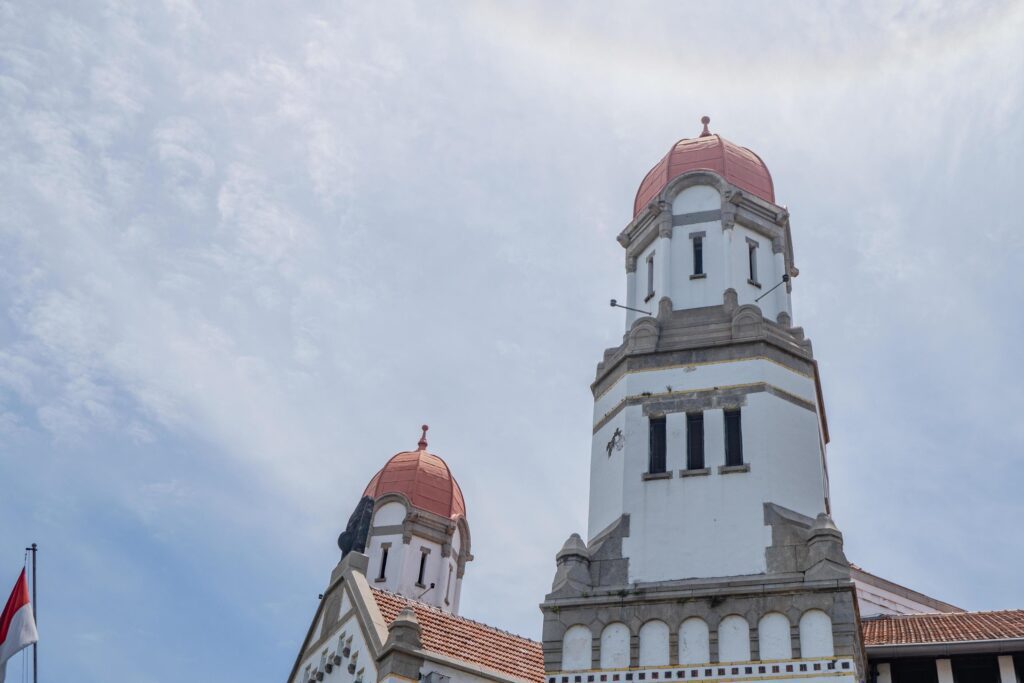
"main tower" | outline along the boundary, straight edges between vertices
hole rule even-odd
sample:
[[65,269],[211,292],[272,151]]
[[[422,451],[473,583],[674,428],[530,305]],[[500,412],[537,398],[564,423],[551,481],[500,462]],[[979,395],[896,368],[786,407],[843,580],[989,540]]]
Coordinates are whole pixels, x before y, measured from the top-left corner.
[[776,204],[771,173],[755,153],[709,132],[707,116],[700,136],[677,142],[644,178],[636,195],[633,218],[617,238],[625,250],[627,329],[620,346],[605,351],[591,388],[595,399],[587,543],[574,533],[559,552],[553,588],[543,604],[545,664],[549,683],[610,683],[665,679],[807,678],[818,675],[855,681],[862,666],[853,588],[839,530],[831,522],[825,449],[828,434],[816,363],[802,329],[794,326],[790,296],[796,275],[788,211]]

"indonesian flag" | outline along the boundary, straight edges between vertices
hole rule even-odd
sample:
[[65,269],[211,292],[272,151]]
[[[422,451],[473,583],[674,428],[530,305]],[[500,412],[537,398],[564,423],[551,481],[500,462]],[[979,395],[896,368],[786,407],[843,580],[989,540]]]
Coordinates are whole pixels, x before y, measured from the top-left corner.
[[23,569],[0,617],[0,683],[4,683],[6,662],[18,652],[37,641],[38,637],[34,620],[26,573]]

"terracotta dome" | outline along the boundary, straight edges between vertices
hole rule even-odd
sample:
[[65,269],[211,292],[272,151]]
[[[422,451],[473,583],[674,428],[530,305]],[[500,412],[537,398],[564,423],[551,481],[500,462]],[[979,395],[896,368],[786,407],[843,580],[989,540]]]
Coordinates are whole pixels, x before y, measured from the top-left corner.
[[401,452],[394,455],[370,481],[362,495],[376,498],[389,493],[403,494],[414,507],[451,519],[466,516],[466,508],[462,492],[446,463],[438,456],[427,452],[426,432],[428,428],[425,424],[417,451]]
[[679,140],[669,151],[646,175],[637,192],[634,205],[634,217],[640,213],[672,180],[686,172],[696,170],[712,171],[739,188],[771,203],[775,203],[774,188],[771,174],[759,156],[750,150],[735,144],[708,130],[709,117],[703,117],[704,131],[696,138]]

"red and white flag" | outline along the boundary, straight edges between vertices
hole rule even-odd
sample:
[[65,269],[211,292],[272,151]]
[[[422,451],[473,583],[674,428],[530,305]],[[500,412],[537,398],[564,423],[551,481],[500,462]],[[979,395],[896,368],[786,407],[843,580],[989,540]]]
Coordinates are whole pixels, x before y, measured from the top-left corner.
[[6,663],[15,654],[38,640],[38,636],[35,624],[25,570],[23,569],[0,617],[0,683],[5,679]]

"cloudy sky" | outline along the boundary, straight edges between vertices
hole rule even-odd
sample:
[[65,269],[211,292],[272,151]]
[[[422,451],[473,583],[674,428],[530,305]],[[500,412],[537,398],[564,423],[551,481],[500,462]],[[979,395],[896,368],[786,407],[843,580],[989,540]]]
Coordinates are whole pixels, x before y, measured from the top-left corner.
[[715,131],[758,151],[774,174],[778,199],[791,209],[799,278],[794,287],[795,317],[815,343],[828,408],[835,515],[853,562],[968,609],[1024,607],[1021,534],[1024,385],[1020,360],[1024,245],[1019,195],[1024,182],[1024,1],[884,3],[380,3],[46,2],[0,2],[0,591],[14,582],[28,543],[40,543],[40,669],[45,680],[106,681],[125,670],[137,681],[284,681],[337,555],[335,540],[365,483],[390,454],[415,446],[421,422],[430,423],[431,449],[446,458],[466,492],[476,560],[466,569],[463,614],[536,638],[556,551],[569,532],[585,530],[592,374],[603,349],[618,343],[624,318],[606,302],[624,294],[623,258],[614,237],[627,222],[638,182],[676,139],[697,134],[704,113]]

